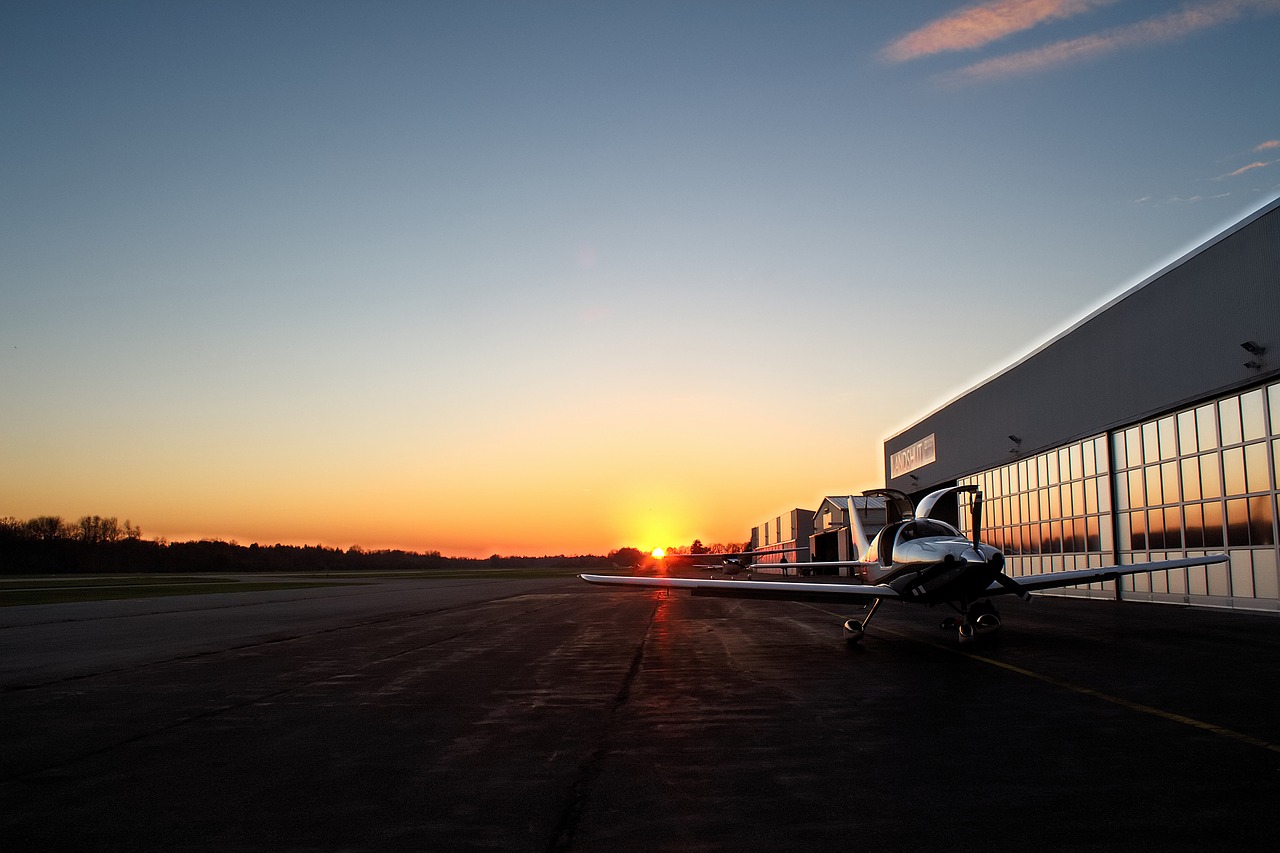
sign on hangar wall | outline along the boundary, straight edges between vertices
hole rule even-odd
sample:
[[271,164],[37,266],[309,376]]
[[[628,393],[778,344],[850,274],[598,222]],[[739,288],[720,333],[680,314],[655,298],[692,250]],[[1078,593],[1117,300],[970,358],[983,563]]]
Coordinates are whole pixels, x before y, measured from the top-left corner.
[[931,433],[913,444],[892,454],[890,460],[891,478],[895,479],[936,461],[936,449],[935,434]]

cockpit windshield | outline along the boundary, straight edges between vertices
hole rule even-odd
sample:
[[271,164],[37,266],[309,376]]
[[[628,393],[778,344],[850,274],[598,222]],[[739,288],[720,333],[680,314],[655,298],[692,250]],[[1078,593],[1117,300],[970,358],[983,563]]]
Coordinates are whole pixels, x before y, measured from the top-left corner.
[[943,536],[948,537],[962,536],[957,530],[947,523],[931,519],[913,519],[889,525],[882,529],[872,541],[864,559],[870,562],[878,561],[887,566],[892,563],[894,549],[896,545],[919,538]]
[[932,519],[916,519],[902,525],[895,540],[900,543],[920,538],[942,536],[951,537],[960,535],[956,529],[943,522]]

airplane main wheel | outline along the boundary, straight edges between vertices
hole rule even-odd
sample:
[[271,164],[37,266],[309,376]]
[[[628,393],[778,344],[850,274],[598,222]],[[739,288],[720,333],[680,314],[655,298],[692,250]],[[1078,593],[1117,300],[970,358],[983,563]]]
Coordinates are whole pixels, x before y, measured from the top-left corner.
[[[972,627],[974,634],[974,639],[988,639],[993,638],[998,634],[1001,624],[1000,616],[991,601],[981,601],[973,604],[968,610],[965,621]],[[962,637],[962,642],[966,641]]]
[[967,620],[976,622],[986,615],[994,616],[998,619],[999,615],[994,605],[988,600],[983,600],[970,605],[967,612]]

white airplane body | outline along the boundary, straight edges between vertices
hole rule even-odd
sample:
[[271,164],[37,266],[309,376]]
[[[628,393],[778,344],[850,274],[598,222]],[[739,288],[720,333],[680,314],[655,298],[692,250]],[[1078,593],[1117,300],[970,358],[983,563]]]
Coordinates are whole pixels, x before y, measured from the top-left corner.
[[[890,598],[908,603],[949,606],[962,616],[944,622],[944,627],[957,627],[961,643],[998,631],[1001,621],[989,599],[1009,593],[1025,598],[1034,591],[1116,579],[1124,575],[1224,562],[1229,558],[1221,554],[1137,564],[1080,569],[1014,578],[1004,573],[1005,559],[999,549],[981,542],[981,493],[973,485],[944,488],[925,497],[913,512],[906,496],[893,490],[871,490],[867,495],[884,495],[898,506],[905,518],[885,526],[869,543],[855,509],[850,511],[850,528],[860,560],[796,564],[805,568],[849,568],[853,580],[782,581],[644,576],[579,575],[588,583],[634,587],[689,589],[694,595],[871,604],[862,620],[850,619],[843,624],[846,640],[857,643],[880,602]],[[940,499],[957,492],[973,493],[973,539],[968,539],[949,523],[928,517]]]

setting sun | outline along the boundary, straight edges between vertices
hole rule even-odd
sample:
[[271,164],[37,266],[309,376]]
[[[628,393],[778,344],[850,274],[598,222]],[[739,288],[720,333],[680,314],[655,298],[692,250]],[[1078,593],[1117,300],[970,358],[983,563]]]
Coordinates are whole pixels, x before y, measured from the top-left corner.
[[665,549],[661,547],[653,548],[652,557],[660,559],[665,557]]

